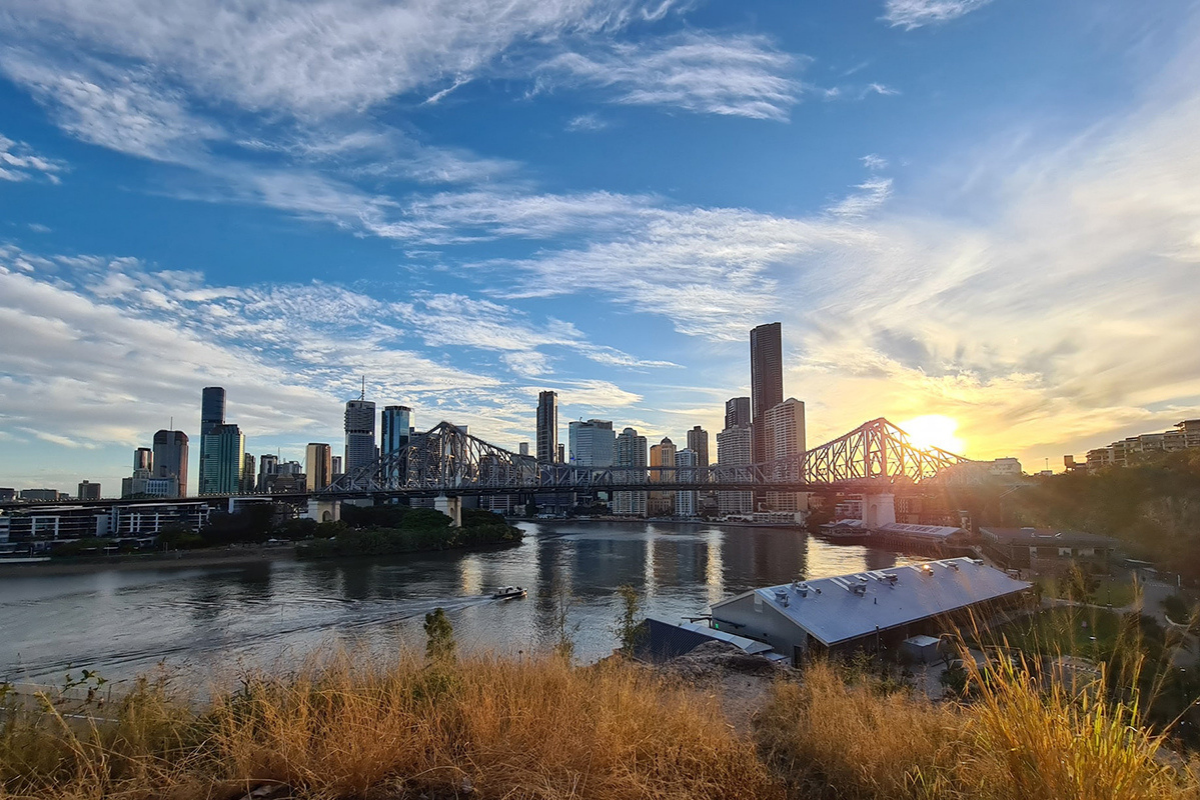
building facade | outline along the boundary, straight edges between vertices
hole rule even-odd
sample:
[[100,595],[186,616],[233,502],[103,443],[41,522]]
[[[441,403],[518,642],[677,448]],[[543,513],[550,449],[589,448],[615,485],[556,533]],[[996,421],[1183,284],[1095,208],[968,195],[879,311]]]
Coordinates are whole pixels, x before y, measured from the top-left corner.
[[225,423],[226,403],[226,393],[223,387],[205,387],[202,391],[201,423],[200,432],[200,449],[198,465],[197,494],[209,494],[217,492],[215,486],[209,483],[207,476],[217,474],[216,466],[207,463],[216,456],[207,449],[208,436]]
[[[720,467],[749,467],[753,462],[752,429],[748,426],[729,427],[717,435],[717,460]],[[721,514],[747,514],[754,512],[754,493],[750,491],[719,491],[718,496],[718,509]]]
[[[649,473],[649,483],[675,483],[675,473],[674,468],[677,449],[672,441],[665,437],[660,443],[650,448],[649,467],[669,467],[673,469],[655,470]],[[647,513],[651,516],[670,516],[674,514],[675,504],[675,491],[653,491],[649,493]]]
[[765,412],[783,401],[781,323],[770,323],[755,327],[750,334],[752,426],[755,431],[754,438],[755,446],[754,457],[756,462],[763,461],[765,430],[762,424]]
[[177,496],[182,497],[187,495],[189,448],[189,437],[182,431],[163,430],[156,431],[153,438],[153,464],[155,476],[159,478],[174,478],[178,488]]
[[[614,467],[629,469],[624,474],[630,482],[645,482],[646,476],[644,469],[648,463],[647,439],[631,427],[627,427],[615,438],[614,457]],[[647,493],[643,491],[623,491],[614,493],[613,504],[613,512],[620,515],[643,516],[647,515]]]
[[240,491],[244,466],[245,438],[237,425],[222,424],[209,429],[202,439],[201,446],[201,456],[198,485],[203,494],[234,494]]
[[585,421],[572,421],[568,426],[569,462],[572,466],[606,468],[614,465],[615,436],[612,421],[592,419]]
[[739,427],[750,427],[752,422],[751,401],[750,397],[735,397],[726,401],[724,429]]
[[97,500],[101,499],[101,484],[97,483],[92,483],[86,480],[78,484],[77,498],[80,500]]
[[381,414],[380,456],[385,459],[391,457],[392,461],[383,467],[385,472],[381,478],[397,485],[402,484],[405,478],[404,471],[403,456],[409,445],[412,426],[412,411],[410,407],[399,405],[385,406]]
[[543,464],[555,462],[558,454],[558,424],[557,393],[552,391],[542,391],[539,395],[536,420],[536,457],[538,462]]
[[[679,468],[676,472],[677,480],[681,483],[695,482],[697,478],[695,469],[698,465],[697,453],[689,448],[677,451],[675,458],[675,465]],[[675,515],[683,517],[695,517],[698,512],[698,491],[684,491],[675,492]]]
[[[806,428],[804,403],[793,398],[789,398],[769,409],[763,414],[762,461],[779,461],[799,456],[806,452]],[[794,512],[807,510],[807,497],[806,493],[786,492],[765,492],[765,502],[768,510]]]
[[306,486],[307,491],[312,492],[319,491],[328,487],[332,479],[332,450],[331,445],[324,443],[309,443],[306,447],[306,460],[305,464]]
[[344,465],[347,473],[361,466],[368,465],[377,458],[375,439],[376,429],[376,411],[374,402],[360,398],[346,402],[344,421],[345,448],[344,457]]

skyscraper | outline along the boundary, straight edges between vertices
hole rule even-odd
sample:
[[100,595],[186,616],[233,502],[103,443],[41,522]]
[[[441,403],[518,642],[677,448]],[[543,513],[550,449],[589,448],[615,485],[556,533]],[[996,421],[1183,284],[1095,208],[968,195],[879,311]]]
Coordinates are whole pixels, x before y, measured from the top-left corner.
[[97,483],[92,483],[87,480],[83,480],[78,486],[77,498],[80,500],[99,500],[101,497],[101,484]]
[[[209,448],[210,437],[219,427],[224,425],[226,408],[226,393],[222,387],[205,387],[202,391],[202,400],[200,438],[200,449],[198,469],[198,494],[210,494],[219,492],[214,482],[220,470],[214,460],[218,455]],[[219,446],[217,438],[210,439],[214,448]],[[239,454],[239,472],[241,467]]]
[[783,401],[781,323],[769,323],[753,328],[750,333],[752,424],[755,429],[754,438],[755,447],[754,456],[756,462],[763,461],[765,431],[760,424],[766,411]]
[[[736,426],[727,428],[716,436],[718,465],[724,468],[733,467],[748,467],[753,463],[752,448],[752,429],[748,426]],[[718,509],[723,514],[742,514],[751,513],[754,509],[754,493],[750,491],[719,491],[718,496]]]
[[566,449],[564,443],[559,442],[557,445],[557,456],[556,463],[562,464],[566,463]]
[[337,455],[333,455],[331,458],[331,470],[334,477],[344,474],[343,465],[343,456]]
[[244,465],[245,438],[237,425],[229,424],[219,424],[209,428],[201,441],[201,458],[198,484],[199,494],[234,494],[240,492]]
[[163,430],[156,431],[153,438],[153,472],[157,478],[175,478],[178,488],[176,496],[181,497],[187,496],[189,448],[189,439],[183,431]]
[[361,398],[347,402],[345,410],[345,458],[344,465],[346,472],[350,472],[361,466],[369,464],[376,459],[375,430],[376,420],[375,403]]
[[[676,446],[669,438],[665,437],[660,443],[650,448],[649,467],[675,467]],[[651,491],[648,498],[648,515],[653,516],[669,516],[674,513],[675,499],[673,491]],[[674,469],[653,470],[649,474],[649,483],[674,483],[676,477]]]
[[[614,468],[631,468],[627,471],[617,474],[618,479],[631,483],[642,483],[646,481],[646,474],[644,470],[648,462],[647,441],[645,436],[640,436],[635,429],[628,427],[615,437]],[[614,513],[645,516],[647,511],[647,493],[643,491],[622,491],[614,493],[613,508]]]
[[574,466],[587,467],[609,467],[613,465],[615,439],[612,421],[593,419],[586,421],[573,421],[569,423],[568,435],[569,451],[569,463]]
[[152,448],[140,447],[135,449],[135,453],[133,467],[134,471],[141,470],[152,471],[154,462]]
[[705,467],[709,466],[709,436],[708,432],[698,425],[697,425],[687,432],[687,448],[693,451],[696,457],[696,462],[695,466]]
[[382,476],[385,481],[390,481],[398,485],[404,481],[404,471],[403,454],[407,449],[410,440],[411,422],[411,408],[400,405],[392,405],[384,408],[381,417],[381,434],[380,455],[382,459],[393,455],[397,460],[386,465],[385,470],[386,474]]
[[243,465],[240,484],[240,491],[244,493],[250,493],[254,491],[255,487],[255,457],[249,453],[243,453]]
[[728,400],[725,405],[725,421],[724,428],[745,427],[750,427],[752,419],[751,412],[751,401],[749,397],[735,397]]
[[[765,461],[775,461],[792,458],[806,452],[805,408],[803,402],[789,398],[764,412],[763,418],[764,433],[763,438]],[[805,493],[785,492],[766,492],[767,507],[771,510],[795,512],[808,509]]]
[[519,443],[519,447],[518,454],[524,456],[528,456],[530,453],[530,443],[527,441],[523,441]]
[[258,476],[256,484],[256,490],[260,492],[264,492],[268,491],[268,481],[267,476],[277,473],[278,469],[279,459],[276,454],[262,454],[259,458],[259,465]]
[[557,458],[558,446],[557,415],[557,393],[553,391],[542,391],[539,395],[536,422],[536,455],[538,463],[554,463]]
[[307,490],[311,492],[322,490],[330,484],[332,472],[332,453],[331,446],[326,443],[309,443],[306,448],[306,456],[305,469]]
[[[680,483],[690,483],[696,480],[695,468],[698,464],[696,453],[688,447],[677,452],[675,458],[675,465],[680,468],[677,472],[677,478]],[[697,491],[684,491],[675,492],[675,515],[685,517],[691,517],[697,515]]]

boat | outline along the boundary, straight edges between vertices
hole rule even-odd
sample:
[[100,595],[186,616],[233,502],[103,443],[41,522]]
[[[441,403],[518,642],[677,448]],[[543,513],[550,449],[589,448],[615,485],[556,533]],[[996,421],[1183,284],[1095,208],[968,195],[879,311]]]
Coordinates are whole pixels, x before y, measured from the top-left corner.
[[524,588],[517,586],[509,586],[500,588],[491,595],[492,599],[505,600],[523,598],[527,596],[527,592]]

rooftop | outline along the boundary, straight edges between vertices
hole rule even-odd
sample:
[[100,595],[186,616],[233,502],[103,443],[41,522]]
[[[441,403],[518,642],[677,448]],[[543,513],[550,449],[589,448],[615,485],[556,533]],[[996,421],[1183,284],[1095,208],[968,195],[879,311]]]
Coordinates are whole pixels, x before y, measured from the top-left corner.
[[1019,528],[1005,528],[983,527],[979,530],[985,535],[995,538],[998,542],[1006,544],[1021,543],[1070,546],[1074,545],[1115,547],[1118,543],[1112,538],[1094,534],[1066,529],[1047,529],[1027,527]]
[[963,534],[967,531],[960,527],[924,525],[903,523],[890,523],[880,526],[877,530],[886,533],[900,534],[912,537],[942,540],[956,534]]
[[723,605],[754,595],[827,646],[836,644],[1023,591],[1032,586],[1028,582],[1016,580],[1001,571],[970,558],[954,558],[920,564],[805,581],[753,590],[712,605],[714,619]]

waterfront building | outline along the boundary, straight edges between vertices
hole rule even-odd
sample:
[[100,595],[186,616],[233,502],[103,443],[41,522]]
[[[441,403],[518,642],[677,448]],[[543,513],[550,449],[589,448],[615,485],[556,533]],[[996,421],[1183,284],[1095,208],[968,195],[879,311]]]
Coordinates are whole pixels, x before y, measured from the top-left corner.
[[87,479],[78,484],[77,498],[82,501],[87,500],[97,500],[101,499],[101,484],[97,483],[91,483]]
[[750,427],[752,422],[751,409],[751,399],[747,397],[735,397],[726,401],[725,408],[725,421],[724,428]]
[[240,491],[244,466],[245,438],[237,425],[229,424],[222,424],[209,427],[201,442],[201,458],[198,483],[202,494],[234,494]]
[[[777,461],[796,458],[806,453],[805,404],[792,397],[768,409],[763,415],[763,433],[762,443],[764,448],[762,461]],[[807,494],[802,492],[765,492],[765,499],[768,510],[794,512],[807,511]],[[795,468],[790,466],[780,472],[780,477],[800,479],[802,473],[798,470],[798,461]]]
[[[695,482],[697,476],[695,469],[698,464],[697,454],[688,447],[677,452],[675,456],[675,465],[680,468],[676,472],[679,483],[686,483]],[[698,511],[697,491],[691,491],[680,491],[675,493],[675,515],[683,517],[695,517]]]
[[179,497],[187,496],[189,449],[189,438],[183,431],[163,429],[156,432],[153,438],[153,469],[155,477],[175,480]]
[[709,466],[709,433],[697,424],[687,432],[687,448],[693,451],[696,456],[696,466],[705,467]]
[[[749,467],[753,462],[752,428],[748,426],[738,426],[728,428],[717,435],[717,464],[722,467]],[[754,493],[750,491],[719,491],[718,496],[718,508],[721,514],[745,514],[754,512]]]
[[214,486],[207,483],[206,475],[216,475],[218,471],[215,465],[207,464],[216,455],[210,455],[206,446],[207,437],[225,423],[226,401],[226,393],[223,387],[205,387],[202,391],[201,423],[200,430],[200,452],[199,456],[197,494],[208,494],[216,491]]
[[135,448],[135,453],[133,467],[134,471],[141,470],[152,471],[154,463],[152,448],[143,447]]
[[332,453],[331,446],[326,443],[309,443],[306,448],[306,460],[305,464],[306,486],[307,491],[312,492],[319,491],[328,487],[332,479]]
[[558,458],[557,393],[553,391],[541,391],[539,395],[536,420],[536,453],[537,461],[544,464],[554,462]]
[[356,400],[346,402],[344,421],[345,446],[344,465],[346,471],[350,472],[361,466],[368,465],[377,458],[375,439],[376,414],[374,401],[367,401],[361,396]]
[[381,476],[383,480],[395,485],[400,485],[405,481],[403,456],[409,445],[412,428],[411,423],[412,409],[406,406],[392,405],[384,408],[381,417],[381,435],[380,454],[382,458],[394,457],[394,461],[386,465],[385,474]]
[[615,436],[612,421],[593,419],[585,421],[573,421],[569,423],[568,435],[569,451],[569,463],[573,466],[603,468],[613,466],[614,459]]
[[1192,419],[1179,422],[1174,426],[1176,430],[1138,435],[1114,442],[1106,447],[1089,450],[1086,457],[1087,470],[1094,470],[1110,466],[1123,467],[1137,462],[1148,454],[1176,452],[1182,450],[1200,447],[1200,419]]
[[255,489],[256,478],[255,471],[256,462],[254,456],[249,453],[243,453],[243,463],[242,476],[240,484],[242,493],[253,493]]
[[258,492],[267,492],[267,476],[276,473],[278,469],[279,459],[276,454],[263,454],[259,456],[259,468],[255,487]]
[[767,460],[763,455],[766,451],[764,417],[767,411],[783,401],[781,323],[770,323],[755,327],[750,333],[752,424],[754,430],[754,457],[756,462]]
[[[653,517],[673,515],[675,507],[675,491],[651,491],[648,498],[648,514]],[[667,436],[660,443],[650,448],[649,467],[674,467],[677,450],[675,445]],[[675,483],[675,473],[673,469],[665,470],[655,470],[649,473],[649,483]]]
[[[641,483],[646,481],[645,468],[648,464],[647,439],[631,427],[626,427],[621,434],[615,437],[614,456],[614,468],[627,468],[626,473],[618,473],[618,477],[623,477],[632,483]],[[620,491],[614,493],[613,504],[613,512],[622,515],[645,516],[647,512],[647,493],[643,491]]]

